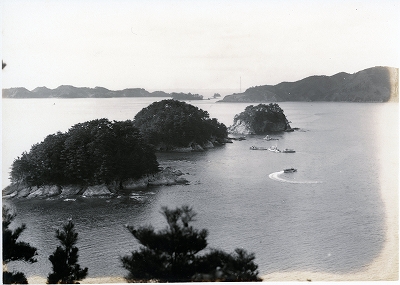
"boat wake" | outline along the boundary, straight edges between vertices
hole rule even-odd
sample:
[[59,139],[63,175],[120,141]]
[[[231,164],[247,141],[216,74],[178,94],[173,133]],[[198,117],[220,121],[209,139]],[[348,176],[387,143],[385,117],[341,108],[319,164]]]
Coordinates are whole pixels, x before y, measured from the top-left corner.
[[278,171],[280,172],[275,172],[270,174],[269,177],[270,179],[282,182],[297,184],[315,184],[322,183],[321,181],[317,181],[301,180],[294,180],[286,179],[280,176],[285,173],[283,172],[285,171]]

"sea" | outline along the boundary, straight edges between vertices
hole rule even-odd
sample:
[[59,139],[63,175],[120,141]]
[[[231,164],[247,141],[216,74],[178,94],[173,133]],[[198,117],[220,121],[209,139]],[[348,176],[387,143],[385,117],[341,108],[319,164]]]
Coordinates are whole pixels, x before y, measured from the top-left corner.
[[[3,199],[3,203],[12,208],[17,214],[13,227],[25,223],[27,227],[20,239],[38,248],[37,263],[12,262],[8,264],[9,271],[15,269],[23,272],[28,276],[47,276],[51,271],[51,264],[47,259],[58,246],[54,232],[70,219],[74,222],[78,233],[79,265],[90,268],[88,277],[123,276],[128,273],[121,265],[120,258],[141,247],[125,226],[151,225],[162,230],[167,224],[160,212],[162,206],[173,208],[189,204],[197,214],[193,227],[208,230],[208,248],[217,248],[232,253],[236,247],[254,253],[260,275],[282,272],[305,271],[338,274],[350,274],[361,271],[374,262],[380,254],[387,240],[386,205],[382,195],[383,188],[394,193],[398,192],[398,158],[399,116],[397,103],[292,102],[278,103],[296,131],[272,134],[278,140],[266,141],[263,135],[250,135],[244,140],[231,143],[202,152],[188,153],[158,153],[157,157],[161,167],[171,166],[182,171],[191,184],[184,185],[151,187],[125,195],[109,197],[87,197],[20,199]],[[165,98],[130,98],[86,99],[2,99],[2,188],[9,184],[9,173],[13,160],[49,135],[59,131],[65,132],[74,124],[100,118],[112,120],[132,120],[141,109]],[[207,111],[214,118],[228,126],[232,124],[235,115],[243,111],[251,103],[222,103],[215,100],[186,102]],[[296,153],[276,153],[264,150],[251,150],[250,146],[287,148],[294,149]],[[298,171],[293,173],[283,173],[283,169],[293,167]]]

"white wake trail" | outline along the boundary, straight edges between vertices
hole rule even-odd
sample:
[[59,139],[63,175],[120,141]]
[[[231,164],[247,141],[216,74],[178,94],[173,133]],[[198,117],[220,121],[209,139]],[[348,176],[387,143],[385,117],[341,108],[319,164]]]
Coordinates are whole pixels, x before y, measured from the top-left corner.
[[290,183],[295,184],[314,184],[323,183],[320,181],[307,181],[291,180],[280,177],[284,172],[285,171],[278,171],[280,172],[275,172],[270,174],[269,177],[270,179],[282,182]]

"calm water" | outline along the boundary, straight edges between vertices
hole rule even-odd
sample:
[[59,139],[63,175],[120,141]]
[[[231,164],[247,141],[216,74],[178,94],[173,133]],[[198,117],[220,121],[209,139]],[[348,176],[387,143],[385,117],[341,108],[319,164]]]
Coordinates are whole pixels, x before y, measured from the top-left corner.
[[[117,198],[77,198],[75,202],[56,199],[41,199],[4,201],[11,204],[18,210],[17,223],[25,222],[28,227],[21,238],[38,248],[38,262],[32,265],[13,264],[29,276],[36,275],[46,276],[52,268],[47,259],[57,246],[53,232],[70,217],[74,220],[79,233],[80,265],[89,267],[89,276],[123,276],[126,272],[121,268],[118,258],[139,247],[123,225],[127,224],[136,225],[151,224],[158,228],[164,227],[165,223],[159,212],[161,206],[175,207],[184,204],[190,204],[198,214],[195,227],[209,229],[209,247],[220,248],[230,252],[239,246],[255,254],[261,275],[278,271],[300,270],[347,273],[359,270],[371,263],[381,250],[385,241],[384,206],[380,196],[379,178],[382,164],[382,152],[390,151],[398,157],[398,149],[386,150],[382,147],[385,140],[398,140],[398,120],[389,122],[394,127],[382,129],[387,114],[398,114],[397,104],[319,103],[280,103],[287,117],[299,131],[279,134],[279,141],[264,141],[262,136],[252,136],[245,140],[200,153],[165,153],[157,155],[162,166],[172,166],[182,170],[191,184],[186,186],[153,187],[145,191],[138,191],[129,196]],[[136,113],[149,104],[152,100],[127,98],[123,99],[77,99],[69,100],[55,99],[3,100],[3,187],[8,184],[7,173],[14,159],[33,144],[42,141],[48,134],[66,130],[75,123],[105,117],[114,120],[132,119]],[[216,103],[212,101],[190,102],[204,109],[227,125],[232,124],[234,115],[242,111],[248,104]],[[280,148],[295,148],[296,154],[284,154],[249,150],[250,145],[267,146],[276,145]],[[297,167],[298,173],[284,174],[278,172],[287,167]],[[397,185],[398,163],[394,164],[392,185]]]

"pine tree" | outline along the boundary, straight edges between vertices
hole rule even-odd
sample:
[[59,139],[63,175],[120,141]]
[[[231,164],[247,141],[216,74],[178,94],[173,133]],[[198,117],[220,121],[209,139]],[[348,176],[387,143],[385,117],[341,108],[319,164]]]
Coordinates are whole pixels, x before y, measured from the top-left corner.
[[[3,222],[2,220],[3,258],[3,264],[6,264],[11,261],[24,261],[30,263],[36,262],[35,255],[37,255],[37,249],[31,246],[25,242],[19,242],[17,241],[22,232],[26,229],[26,225],[24,224],[14,230],[9,229],[10,224],[12,223],[16,216],[16,214],[10,212],[12,211],[8,208],[4,206],[2,208],[2,214]],[[3,282],[6,284],[28,284],[27,279],[24,273],[15,271],[13,272],[3,271]]]
[[75,246],[77,242],[78,235],[75,231],[73,222],[71,220],[66,224],[64,225],[62,230],[56,230],[56,237],[61,243],[49,258],[52,264],[53,272],[48,275],[47,280],[47,284],[55,284],[59,283],[64,284],[71,284],[75,282],[83,279],[87,276],[88,268],[81,269],[80,265],[78,263],[78,248]]
[[191,208],[186,206],[173,210],[169,210],[166,206],[162,208],[162,213],[166,219],[168,224],[166,228],[157,232],[150,226],[136,228],[129,226],[127,228],[143,247],[139,251],[135,251],[130,255],[121,258],[123,266],[129,271],[128,280],[145,281],[155,279],[163,282],[174,281],[179,281],[181,282],[190,281],[191,276],[195,273],[194,269],[195,255],[207,246],[206,238],[209,233],[205,229],[198,231],[188,224],[194,220],[195,214]]
[[194,221],[196,214],[189,206],[183,206],[174,210],[163,207],[161,212],[167,220],[167,227],[160,231],[156,232],[152,226],[148,226],[136,228],[129,226],[127,228],[142,246],[139,250],[131,252],[132,253],[121,258],[122,266],[130,272],[125,278],[129,281],[148,281],[171,282],[208,281],[261,281],[258,277],[257,265],[253,262],[255,258],[254,254],[248,254],[244,249],[236,249],[234,254],[229,254],[219,250],[212,250],[211,253],[201,256],[196,255],[201,251],[207,247],[207,240],[208,232],[206,229],[198,230],[193,228],[190,223]]

